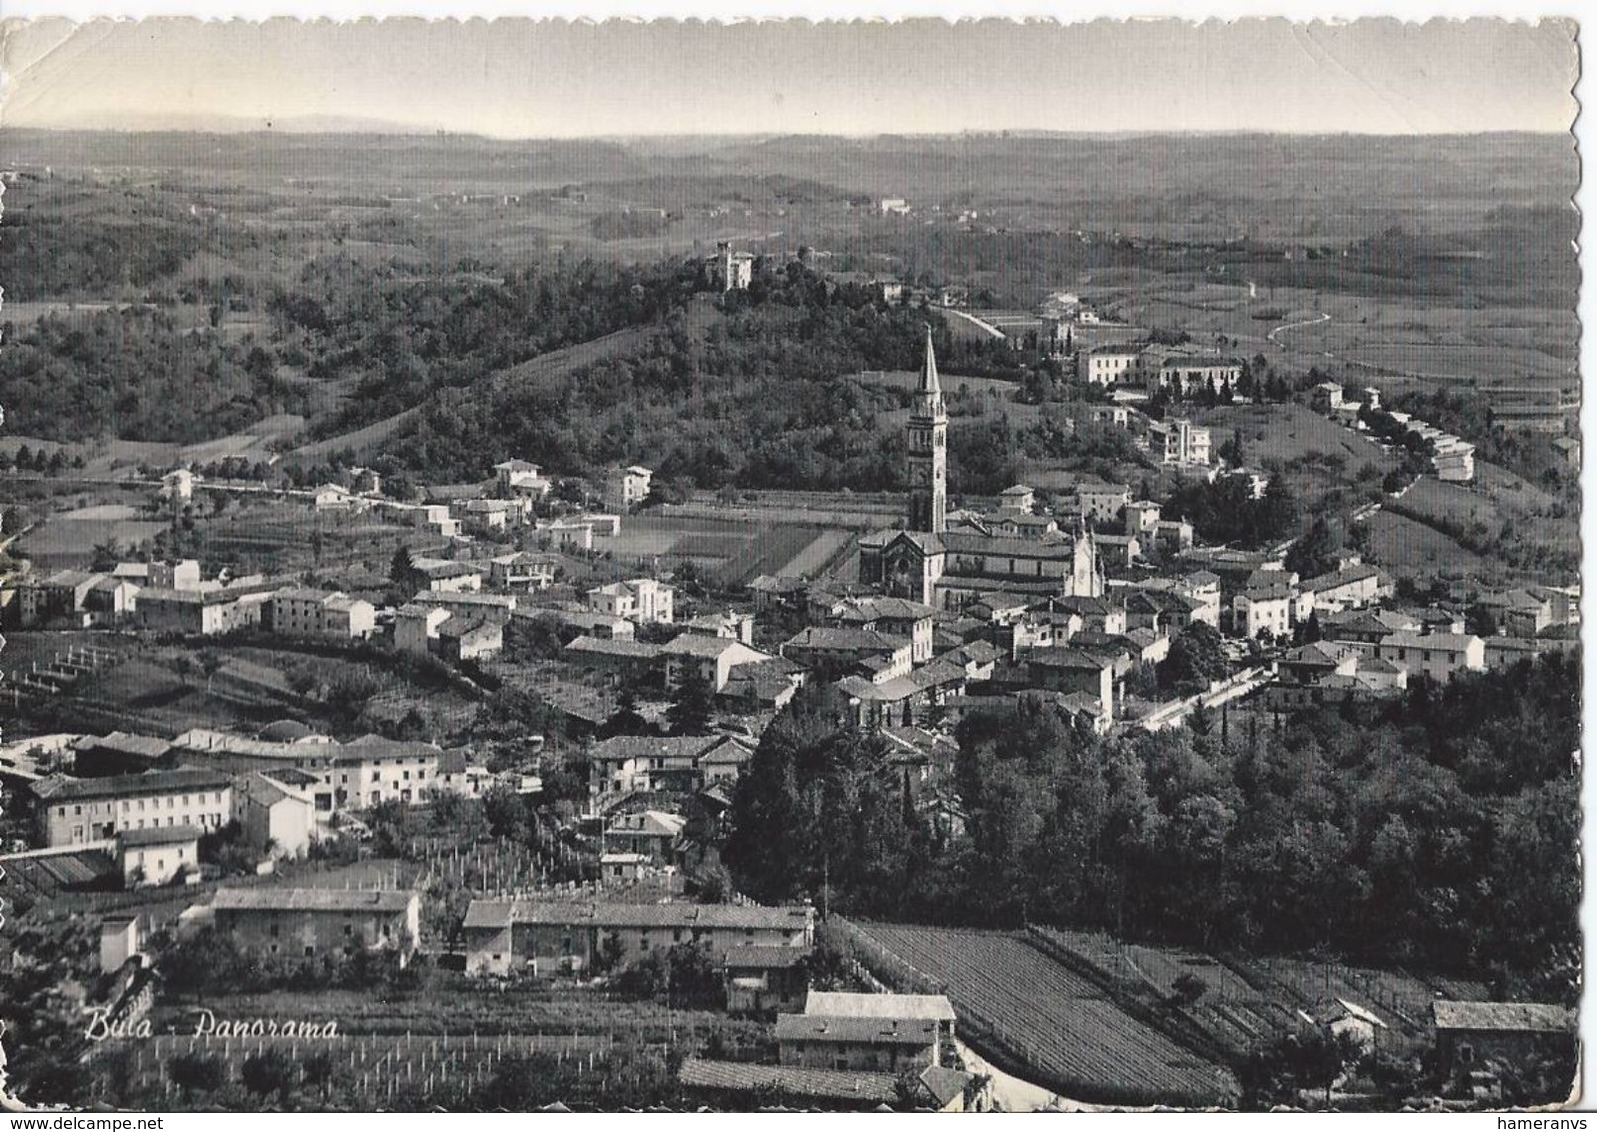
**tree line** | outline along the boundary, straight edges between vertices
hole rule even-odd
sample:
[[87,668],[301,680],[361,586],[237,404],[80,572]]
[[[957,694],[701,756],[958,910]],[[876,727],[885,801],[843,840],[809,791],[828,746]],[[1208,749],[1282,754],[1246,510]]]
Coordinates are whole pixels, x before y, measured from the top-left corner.
[[922,805],[908,773],[886,761],[881,739],[853,725],[837,692],[823,689],[801,695],[768,729],[737,788],[723,857],[741,891],[770,902],[806,897],[861,916],[983,926],[1041,923],[1218,950],[1332,954],[1377,965],[1412,964],[1488,979],[1499,992],[1554,1001],[1572,1000],[1579,973],[1578,777],[1571,762],[1579,743],[1579,661],[1561,654],[1440,685],[1422,677],[1395,703],[1316,709],[1285,718],[1254,710],[1197,714],[1187,729],[1097,737],[1049,706],[1026,703],[970,715],[958,726],[951,804],[965,828],[951,831],[943,808]]

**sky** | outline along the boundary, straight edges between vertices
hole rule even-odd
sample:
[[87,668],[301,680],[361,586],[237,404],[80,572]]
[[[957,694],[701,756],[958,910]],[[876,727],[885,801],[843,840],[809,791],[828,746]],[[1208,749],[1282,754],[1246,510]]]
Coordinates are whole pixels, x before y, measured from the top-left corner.
[[170,20],[75,22],[43,18],[6,22],[0,60],[4,81],[0,125],[63,128],[289,129],[366,127],[471,133],[503,138],[777,133],[870,134],[1018,130],[1081,132],[1210,131],[1406,134],[1514,130],[1567,132],[1574,120],[1578,59],[1573,22],[1439,21],[1415,25],[1370,18],[1337,25],[1260,19],[1196,24],[1151,19],[1070,24],[920,20],[895,23],[588,23],[517,21],[210,22]]

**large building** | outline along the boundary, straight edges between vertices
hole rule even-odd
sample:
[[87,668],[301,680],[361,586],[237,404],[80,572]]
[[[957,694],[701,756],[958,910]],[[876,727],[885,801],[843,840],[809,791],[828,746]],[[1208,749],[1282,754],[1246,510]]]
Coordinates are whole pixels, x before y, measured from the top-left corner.
[[342,593],[300,588],[278,590],[272,597],[265,612],[271,630],[276,633],[299,637],[329,637],[342,640],[365,639],[371,636],[375,627],[375,610],[371,603]]
[[752,284],[754,256],[747,252],[734,252],[729,241],[718,241],[716,255],[708,259],[705,265],[713,287],[721,291],[746,290]]
[[33,785],[36,831],[39,847],[55,847],[107,841],[126,831],[193,826],[206,833],[219,829],[231,819],[231,778],[226,774],[206,769],[182,768],[100,778],[83,779],[57,775],[42,779]]
[[678,904],[567,903],[525,900],[473,900],[463,924],[467,974],[507,974],[525,969],[537,975],[587,971],[608,952],[621,964],[632,963],[657,950],[662,952],[683,943],[703,947],[716,957],[740,947],[790,947],[807,949],[813,945],[814,910],[811,906],[769,907],[745,904],[702,905]]

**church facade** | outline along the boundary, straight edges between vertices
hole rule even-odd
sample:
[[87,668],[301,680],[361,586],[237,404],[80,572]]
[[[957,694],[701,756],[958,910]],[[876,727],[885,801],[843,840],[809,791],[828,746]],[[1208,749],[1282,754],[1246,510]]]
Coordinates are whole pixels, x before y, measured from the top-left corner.
[[1038,600],[1052,596],[1102,596],[1103,581],[1092,536],[1085,529],[1068,536],[1050,522],[1032,524],[1022,537],[1012,514],[980,516],[962,512],[951,520],[947,512],[947,419],[929,327],[925,356],[908,426],[909,506],[906,527],[875,532],[860,538],[860,581],[889,593],[941,609],[958,609],[994,591],[1036,595]]

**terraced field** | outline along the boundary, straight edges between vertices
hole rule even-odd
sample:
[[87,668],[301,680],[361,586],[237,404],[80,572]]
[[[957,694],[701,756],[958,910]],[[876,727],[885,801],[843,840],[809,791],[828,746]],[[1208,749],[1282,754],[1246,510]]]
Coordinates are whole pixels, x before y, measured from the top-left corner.
[[1040,1082],[1081,1100],[1134,1104],[1168,1104],[1191,1107],[1220,1104],[1236,1092],[1236,1082],[1227,1069],[1190,1052],[1118,1008],[1099,987],[1032,947],[1017,933],[866,923],[857,925],[869,941],[944,987],[960,1016],[961,1033],[984,1057],[988,1049],[1023,1063]]

